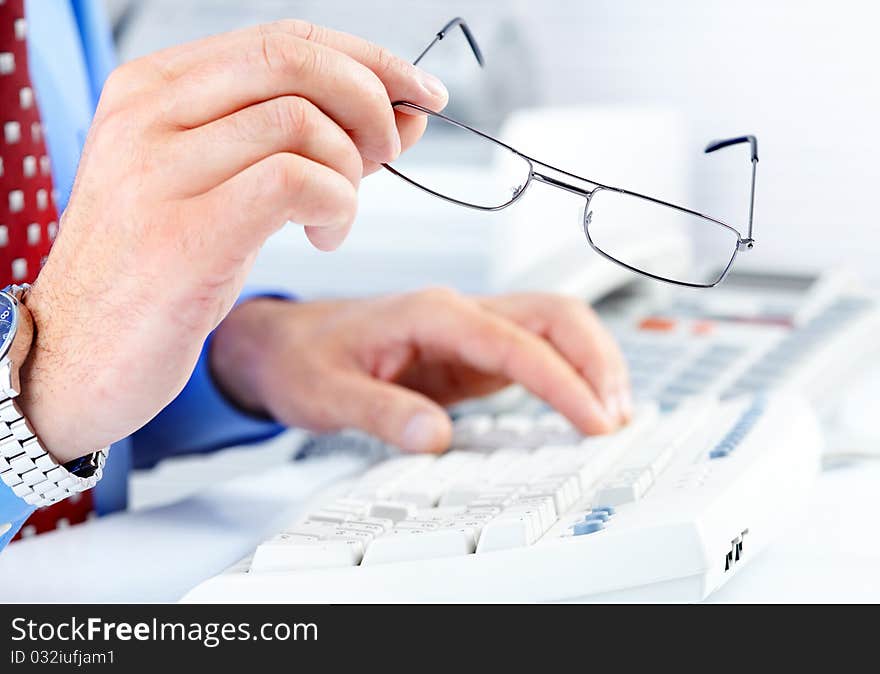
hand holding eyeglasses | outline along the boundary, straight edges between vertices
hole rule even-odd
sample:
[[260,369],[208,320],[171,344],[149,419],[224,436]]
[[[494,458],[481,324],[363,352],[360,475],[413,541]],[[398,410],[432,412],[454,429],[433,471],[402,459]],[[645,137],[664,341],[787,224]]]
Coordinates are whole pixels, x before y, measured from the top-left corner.
[[76,183],[61,222],[59,237],[26,303],[37,322],[37,340],[22,375],[25,381],[19,401],[46,446],[61,448],[57,459],[72,459],[123,438],[147,422],[179,393],[189,378],[207,336],[230,311],[263,242],[289,219],[305,226],[305,233],[319,249],[334,249],[345,239],[355,215],[360,178],[414,143],[424,130],[425,117],[394,112],[390,98],[404,98],[436,110],[446,105],[447,91],[437,79],[371,43],[299,21],[286,21],[242,30],[175,47],[129,62],[113,72],[105,86],[78,169]]

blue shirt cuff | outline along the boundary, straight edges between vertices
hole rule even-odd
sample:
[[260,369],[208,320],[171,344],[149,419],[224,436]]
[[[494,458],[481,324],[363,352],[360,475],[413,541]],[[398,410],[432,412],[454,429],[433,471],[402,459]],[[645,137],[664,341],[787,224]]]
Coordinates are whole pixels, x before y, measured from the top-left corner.
[[0,480],[0,531],[5,530],[5,525],[9,524],[10,528],[0,535],[0,551],[2,551],[19,530],[25,521],[35,509],[18,496],[4,483]]
[[[169,456],[190,453],[203,453],[234,445],[247,444],[271,438],[285,428],[273,420],[253,416],[235,406],[218,389],[210,372],[209,356],[213,332],[206,341],[192,376],[182,392],[148,424],[133,435],[133,467],[138,468],[150,468]],[[258,297],[268,297],[293,300],[287,292],[244,292],[236,304]]]

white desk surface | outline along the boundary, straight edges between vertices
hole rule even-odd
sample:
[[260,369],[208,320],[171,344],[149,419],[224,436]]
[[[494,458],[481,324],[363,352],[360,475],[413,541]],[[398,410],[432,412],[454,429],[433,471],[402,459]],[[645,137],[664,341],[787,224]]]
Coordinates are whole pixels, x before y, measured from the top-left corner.
[[[283,464],[258,474],[220,484],[170,504],[140,508],[11,545],[0,557],[0,577],[16,580],[0,585],[0,601],[175,601],[196,584],[251,553],[256,545],[291,520],[315,490],[359,467],[360,461],[348,456]],[[826,471],[819,477],[808,512],[778,540],[743,568],[710,600],[718,602],[880,602],[880,536],[876,536],[880,504],[880,460],[868,460]],[[280,448],[285,455],[291,449],[292,438],[287,439],[288,446]]]

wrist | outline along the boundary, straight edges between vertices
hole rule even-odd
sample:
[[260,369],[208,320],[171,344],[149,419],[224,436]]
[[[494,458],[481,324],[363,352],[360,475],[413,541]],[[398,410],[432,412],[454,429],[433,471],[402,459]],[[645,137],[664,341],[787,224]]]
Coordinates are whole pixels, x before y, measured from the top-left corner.
[[95,452],[99,447],[91,438],[91,431],[77,422],[77,409],[75,399],[70,397],[71,391],[63,384],[64,378],[58,376],[63,368],[63,358],[59,358],[58,345],[53,349],[49,317],[53,315],[59,320],[56,310],[52,308],[44,288],[35,287],[20,300],[20,312],[27,316],[32,332],[29,348],[20,361],[15,363],[18,368],[18,394],[16,402],[42,445],[57,462],[65,463]]
[[266,417],[270,416],[264,391],[265,373],[265,364],[273,317],[279,306],[290,300],[271,297],[255,297],[236,306],[217,327],[212,336],[208,356],[209,370],[218,390],[235,406],[247,413],[257,416]]

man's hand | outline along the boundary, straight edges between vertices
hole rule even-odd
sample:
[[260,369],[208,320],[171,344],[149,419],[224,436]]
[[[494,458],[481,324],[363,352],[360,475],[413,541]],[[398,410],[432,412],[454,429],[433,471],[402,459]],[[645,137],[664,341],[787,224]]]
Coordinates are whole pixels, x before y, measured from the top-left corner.
[[579,301],[548,294],[526,294],[477,299],[467,298],[448,290],[438,289],[371,300],[295,303],[269,299],[252,300],[235,309],[215,334],[210,359],[218,384],[238,405],[257,413],[266,413],[289,425],[324,431],[356,426],[409,451],[440,451],[448,445],[452,427],[441,405],[493,392],[516,381],[566,415],[583,433],[603,433],[613,430],[632,413],[625,362],[612,338],[589,308]]
[[176,396],[190,376],[206,336],[229,311],[261,244],[288,219],[305,226],[306,236],[320,249],[334,249],[345,237],[355,216],[357,187],[362,176],[395,157],[421,136],[426,118],[395,113],[390,102],[403,99],[437,110],[444,107],[448,94],[437,80],[373,44],[302,22],[288,21],[248,29],[169,49],[122,66],[108,79],[84,150],[70,202],[63,215],[59,238],[26,303],[35,318],[37,336],[30,358],[22,370],[22,394],[19,401],[43,443],[61,460],[71,459],[123,438],[144,424]]

